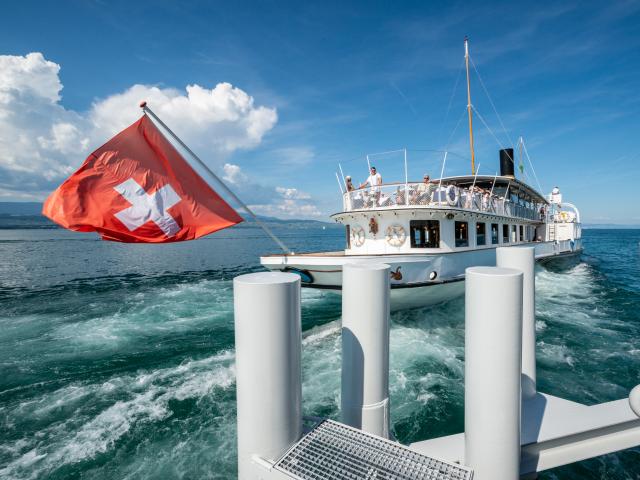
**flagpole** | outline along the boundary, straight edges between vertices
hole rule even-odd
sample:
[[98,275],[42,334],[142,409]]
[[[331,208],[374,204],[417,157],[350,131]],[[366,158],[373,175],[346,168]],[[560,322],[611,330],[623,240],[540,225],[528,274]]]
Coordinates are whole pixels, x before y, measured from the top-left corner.
[[171,136],[181,147],[185,149],[198,164],[203,169],[221,185],[225,190],[253,219],[274,242],[282,249],[285,254],[293,254],[293,253],[255,214],[212,170],[169,128],[148,106],[146,102],[141,102],[140,106],[145,114],[151,115]]

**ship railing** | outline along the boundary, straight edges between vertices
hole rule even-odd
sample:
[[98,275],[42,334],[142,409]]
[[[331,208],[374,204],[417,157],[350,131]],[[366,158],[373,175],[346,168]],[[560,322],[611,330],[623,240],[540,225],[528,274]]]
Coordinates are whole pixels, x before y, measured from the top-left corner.
[[367,187],[343,193],[343,208],[345,212],[368,210],[393,209],[409,207],[436,207],[443,206],[533,220],[539,220],[539,214],[536,209],[529,206],[520,204],[476,188],[463,188],[453,185],[447,185],[436,183],[395,183],[371,187]]

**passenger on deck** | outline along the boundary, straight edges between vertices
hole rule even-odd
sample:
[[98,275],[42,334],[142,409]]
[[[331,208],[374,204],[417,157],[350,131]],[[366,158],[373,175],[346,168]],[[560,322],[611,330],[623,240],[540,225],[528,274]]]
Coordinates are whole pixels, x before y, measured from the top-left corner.
[[372,166],[370,169],[370,175],[365,182],[360,185],[359,188],[363,188],[369,185],[370,187],[369,194],[369,198],[367,202],[369,207],[377,207],[380,200],[382,180],[381,175],[377,172],[376,167]]
[[430,183],[430,176],[426,173],[423,178],[423,182],[418,185],[412,197],[412,204],[427,204],[430,202],[432,194],[436,187]]
[[355,190],[355,187],[352,182],[351,176],[346,176],[345,180],[346,186],[347,191],[350,192]]
[[371,192],[379,192],[380,190],[379,186],[382,185],[382,180],[381,175],[377,172],[376,167],[372,166],[370,169],[370,175],[365,182],[360,185],[359,188],[363,188],[368,185],[371,187]]

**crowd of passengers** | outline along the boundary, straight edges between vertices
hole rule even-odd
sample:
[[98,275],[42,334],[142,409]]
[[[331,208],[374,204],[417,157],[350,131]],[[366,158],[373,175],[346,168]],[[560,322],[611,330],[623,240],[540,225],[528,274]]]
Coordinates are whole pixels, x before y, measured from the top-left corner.
[[[345,181],[347,192],[351,192],[369,187],[369,194],[366,198],[362,198],[363,203],[372,203],[380,206],[401,205],[406,205],[405,189],[403,185],[398,186],[393,198],[385,196],[381,193],[382,179],[381,175],[373,165],[370,169],[370,175],[365,181],[356,188],[352,181],[351,176],[346,176]],[[439,188],[435,183],[431,183],[430,176],[426,173],[423,177],[423,181],[415,186],[413,183],[409,191],[409,204],[414,205],[426,205],[431,201],[433,193]],[[483,199],[483,203],[488,204],[490,195],[490,191],[476,186],[467,189],[471,192],[481,195]],[[466,199],[467,207],[471,207],[471,195]]]

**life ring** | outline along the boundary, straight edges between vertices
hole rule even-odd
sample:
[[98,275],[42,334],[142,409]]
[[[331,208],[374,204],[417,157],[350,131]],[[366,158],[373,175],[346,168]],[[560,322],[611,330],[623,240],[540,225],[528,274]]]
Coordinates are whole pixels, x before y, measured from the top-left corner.
[[458,202],[459,202],[460,194],[459,189],[454,185],[449,185],[446,189],[445,194],[447,202],[449,206],[457,206]]
[[361,247],[363,245],[365,238],[365,232],[362,227],[358,225],[354,225],[350,230],[351,244],[357,247]]
[[405,243],[406,239],[406,234],[405,230],[401,225],[395,224],[387,227],[385,237],[388,244],[394,247],[400,247]]
[[561,221],[566,222],[569,220],[569,216],[568,212],[563,211],[559,213],[559,217]]

